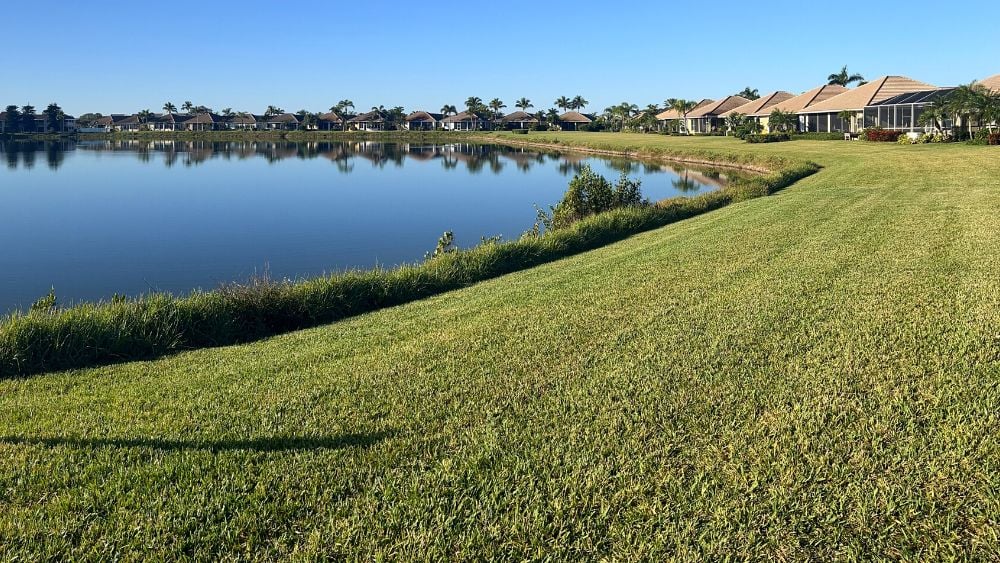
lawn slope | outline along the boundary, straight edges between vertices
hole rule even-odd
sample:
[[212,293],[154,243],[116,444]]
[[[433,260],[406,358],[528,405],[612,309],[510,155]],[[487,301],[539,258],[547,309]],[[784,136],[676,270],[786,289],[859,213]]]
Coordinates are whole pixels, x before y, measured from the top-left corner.
[[824,170],[773,196],[747,201],[586,253],[414,303],[246,345],[196,351],[155,360],[0,382],[0,554],[7,558],[136,556],[172,558],[352,556],[362,558],[717,558],[726,554],[787,559],[997,557],[1000,528],[1000,153],[987,147],[878,145],[803,141],[755,147],[720,138],[686,139],[634,135],[529,135],[529,139],[636,150],[676,147],[728,153],[753,151],[817,161]]

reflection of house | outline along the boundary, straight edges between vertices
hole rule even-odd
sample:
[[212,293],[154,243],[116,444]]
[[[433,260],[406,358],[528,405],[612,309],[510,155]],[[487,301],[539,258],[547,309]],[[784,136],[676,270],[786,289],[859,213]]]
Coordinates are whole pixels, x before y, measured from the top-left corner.
[[359,131],[382,131],[386,129],[386,120],[380,111],[372,111],[357,116],[347,121],[349,128]]
[[849,90],[843,86],[827,84],[810,90],[802,94],[793,97],[756,112],[748,114],[751,117],[756,118],[766,132],[770,131],[768,123],[770,114],[776,109],[787,113],[796,114],[805,109]]
[[[862,115],[866,107],[902,94],[935,89],[932,85],[901,76],[884,76],[851,90],[849,90],[799,111],[799,129],[808,132],[856,132],[863,128]],[[912,112],[908,117],[904,115],[900,127],[913,127]],[[852,112],[849,122],[845,123],[840,114],[845,111]]]
[[444,117],[443,114],[426,112],[427,111],[414,111],[405,118],[405,126],[407,130],[415,130],[424,131],[437,129],[441,126],[441,122]]
[[694,133],[707,133],[725,128],[723,114],[746,104],[750,101],[740,96],[733,95],[716,102],[697,107],[687,114],[687,125],[690,131]]
[[529,129],[539,124],[539,120],[531,114],[524,111],[515,111],[502,118],[501,122],[504,127],[508,129]]
[[582,127],[586,126],[594,122],[595,116],[584,114],[574,111],[570,111],[559,116],[559,123],[569,126],[570,129],[575,131]]
[[460,131],[489,129],[490,121],[481,115],[465,111],[456,115],[445,117],[442,121],[442,127],[447,130],[458,130]]

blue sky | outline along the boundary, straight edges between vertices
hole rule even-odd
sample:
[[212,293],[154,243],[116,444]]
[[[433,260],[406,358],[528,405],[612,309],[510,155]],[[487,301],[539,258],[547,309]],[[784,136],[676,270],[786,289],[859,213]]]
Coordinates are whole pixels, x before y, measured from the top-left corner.
[[938,85],[954,85],[1000,73],[1000,46],[969,22],[998,22],[1000,2],[991,0],[942,3],[918,0],[902,3],[773,1],[696,3],[619,1],[533,2],[517,0],[501,2],[265,1],[255,0],[151,3],[131,1],[6,2],[4,21],[31,21],[31,26],[3,25],[0,55],[0,105],[59,102],[68,113],[158,111],[165,101],[260,112],[270,103],[288,110],[324,110],[345,97],[362,109],[380,105],[437,111],[445,103],[461,106],[467,96],[499,97],[510,106],[522,95],[544,110],[559,96],[584,95],[592,112],[625,100],[642,106],[669,98],[718,98],[750,86],[764,93],[778,89],[799,92],[815,86],[844,64],[868,78],[897,73]]

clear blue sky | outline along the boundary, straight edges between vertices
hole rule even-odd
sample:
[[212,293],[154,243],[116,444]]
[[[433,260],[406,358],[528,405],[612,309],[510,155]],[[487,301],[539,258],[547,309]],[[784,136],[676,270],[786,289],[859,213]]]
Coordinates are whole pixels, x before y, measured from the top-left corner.
[[[592,112],[625,100],[642,106],[669,98],[717,98],[751,86],[764,93],[778,89],[800,92],[817,85],[844,64],[868,78],[896,73],[939,85],[954,85],[1000,73],[1000,45],[984,31],[1000,20],[1000,2],[985,0],[951,2],[917,0],[885,3],[849,0],[835,2],[769,1],[747,2],[658,2],[618,1],[386,2],[211,0],[156,3],[119,0],[5,2],[0,61],[0,105],[59,102],[68,113],[158,111],[165,101],[260,112],[270,103],[288,110],[325,110],[342,98],[352,99],[359,110],[381,105],[436,111],[445,103],[461,106],[467,96],[499,97],[510,106],[523,95],[545,110],[559,96],[584,95]],[[10,25],[19,19],[31,25]]]

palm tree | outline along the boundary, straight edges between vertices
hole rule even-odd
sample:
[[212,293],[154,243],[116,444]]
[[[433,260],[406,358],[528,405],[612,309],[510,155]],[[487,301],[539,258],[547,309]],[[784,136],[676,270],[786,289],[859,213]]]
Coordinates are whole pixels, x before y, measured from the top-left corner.
[[233,109],[228,107],[221,110],[221,114],[226,117],[229,117],[233,115]]
[[844,132],[846,133],[851,132],[852,128],[852,121],[854,120],[856,113],[850,110],[842,110],[837,114],[839,118],[843,121],[844,125]]
[[469,113],[477,113],[481,111],[483,107],[483,102],[481,98],[473,96],[471,96],[465,101],[465,105]]
[[749,87],[745,87],[742,91],[737,93],[736,96],[740,96],[749,100],[756,100],[760,98],[759,93],[757,89],[752,89]]
[[499,98],[494,98],[489,102],[489,106],[494,112],[494,116],[499,119],[502,115],[500,110],[507,107]]
[[184,111],[189,114],[191,113],[195,106],[194,105],[191,101],[185,101],[181,106]]
[[42,113],[46,118],[46,123],[49,130],[56,131],[60,131],[64,128],[62,126],[64,122],[65,115],[62,109],[55,103],[50,103]]
[[285,111],[281,108],[273,105],[269,105],[264,113],[264,117],[268,118],[285,113]]
[[577,111],[584,109],[590,103],[580,95],[576,95],[570,102],[569,107]]
[[697,106],[697,102],[681,99],[675,99],[670,108],[676,111],[679,117],[678,132],[682,132],[685,134],[690,134],[686,125],[686,115]]
[[626,122],[630,120],[639,109],[637,105],[627,102],[623,102],[615,107],[615,113],[618,116],[620,123],[619,131],[623,131],[626,126]]
[[162,108],[166,113],[171,114],[175,113],[177,111],[177,107],[171,102],[166,102],[162,107]]
[[[355,107],[353,101],[346,99],[339,101],[336,105],[331,107],[330,111],[338,114],[343,116],[352,115]],[[347,109],[350,108],[350,111]]]
[[561,96],[553,103],[559,108],[565,112],[571,105],[572,101],[565,96]]
[[148,120],[152,117],[153,113],[148,109],[145,109],[137,113],[138,118],[140,123],[144,124],[148,122]]
[[941,132],[944,128],[944,123],[952,114],[949,105],[950,101],[948,96],[939,96],[925,107],[917,119],[917,124],[925,126],[929,125],[937,132]]
[[515,102],[515,107],[523,111],[533,107],[533,106],[530,100],[524,97],[522,97]]
[[551,124],[557,124],[559,121],[560,114],[555,108],[551,108],[547,110],[545,116],[546,120]]
[[849,74],[847,66],[845,65],[840,72],[828,75],[828,84],[833,85],[847,86],[853,82],[864,83],[864,77],[859,74]]
[[443,105],[440,111],[445,116],[458,114],[456,106],[447,104]]
[[781,109],[776,108],[769,114],[768,121],[768,126],[771,131],[781,131],[785,132],[794,127],[797,119],[795,113],[782,111]]

